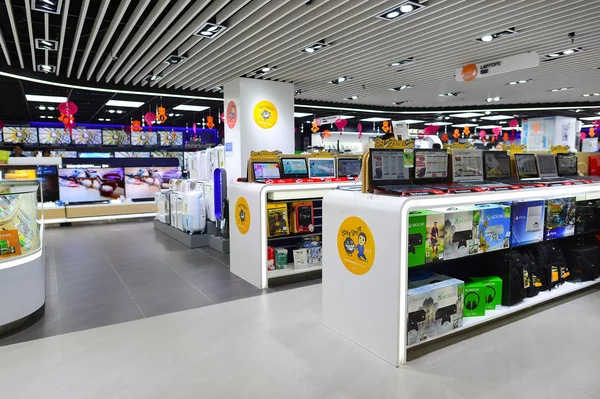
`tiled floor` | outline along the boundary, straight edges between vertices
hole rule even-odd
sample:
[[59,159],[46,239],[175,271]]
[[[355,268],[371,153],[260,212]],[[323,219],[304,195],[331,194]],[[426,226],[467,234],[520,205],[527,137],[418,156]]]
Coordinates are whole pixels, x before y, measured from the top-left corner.
[[160,232],[154,230],[152,222],[147,221],[108,223],[46,228],[45,239],[47,278],[47,293],[45,314],[42,319],[30,327],[10,336],[0,339],[0,346],[35,339],[180,311],[263,294],[273,290],[260,290],[229,272],[229,257],[211,249],[192,250]]
[[395,368],[322,325],[321,316],[321,286],[315,285],[296,289],[150,318],[62,335],[0,348],[0,362],[7,365],[0,374],[2,398],[191,398],[214,399],[219,398],[396,399],[425,399],[434,398],[457,399],[600,399],[600,341],[596,338],[600,327],[600,290],[592,289],[538,313],[413,360],[405,367]]

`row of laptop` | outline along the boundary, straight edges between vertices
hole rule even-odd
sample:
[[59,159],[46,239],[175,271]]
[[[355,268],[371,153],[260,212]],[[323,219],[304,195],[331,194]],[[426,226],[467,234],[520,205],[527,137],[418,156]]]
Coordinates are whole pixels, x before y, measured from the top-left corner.
[[516,173],[511,173],[511,163],[509,155],[504,151],[483,151],[479,160],[470,164],[470,168],[482,168],[482,170],[469,170],[471,176],[479,177],[466,182],[450,182],[448,153],[444,150],[430,150],[420,149],[414,150],[413,163],[407,162],[407,156],[402,149],[370,149],[370,172],[368,177],[371,187],[376,191],[382,191],[404,195],[430,195],[448,193],[474,192],[488,190],[495,191],[553,185],[576,184],[584,184],[596,179],[592,177],[579,178],[577,171],[577,155],[571,154],[514,154]]
[[252,171],[254,175],[254,180],[259,182],[268,180],[309,178],[322,179],[341,177],[355,178],[361,173],[362,162],[359,157],[322,158],[290,157],[283,157],[278,161],[256,161],[252,162]]

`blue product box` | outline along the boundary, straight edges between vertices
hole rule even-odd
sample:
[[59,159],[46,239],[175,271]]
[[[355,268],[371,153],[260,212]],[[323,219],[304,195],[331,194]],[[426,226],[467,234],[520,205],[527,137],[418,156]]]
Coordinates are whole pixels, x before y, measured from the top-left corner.
[[544,240],[550,240],[574,235],[575,230],[576,212],[576,197],[567,197],[565,198],[558,198],[546,200],[545,225]]
[[544,224],[545,204],[545,200],[535,200],[531,201],[516,201],[511,203],[511,247],[524,245],[542,241],[544,238]]
[[511,206],[495,204],[484,204],[475,206],[480,212],[479,224],[478,228],[479,238],[478,243],[480,253],[509,248],[511,233]]

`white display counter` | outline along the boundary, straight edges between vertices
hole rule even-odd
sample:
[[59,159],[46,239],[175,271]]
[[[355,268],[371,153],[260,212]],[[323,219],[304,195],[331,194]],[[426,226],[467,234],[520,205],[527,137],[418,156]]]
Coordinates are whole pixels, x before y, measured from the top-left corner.
[[[323,264],[328,265],[323,270],[323,324],[396,366],[407,362],[407,343],[408,241],[408,212],[437,207],[506,202],[506,201],[575,196],[580,200],[600,198],[600,184],[588,184],[523,190],[441,195],[418,197],[387,196],[340,190],[334,190],[327,193],[323,201]],[[582,283],[566,283],[558,289],[541,293],[514,306],[487,312],[485,316],[465,318],[463,327],[451,331],[455,333],[488,322],[600,282],[596,281]],[[348,226],[347,218],[360,217],[361,231],[365,232],[368,245],[367,257],[370,261],[359,264],[360,269],[351,270],[352,266],[342,260],[338,243],[343,224]]]
[[[322,198],[326,193],[340,186],[348,187],[353,186],[360,187],[358,182],[335,182],[284,184],[270,184],[234,182],[229,185],[229,209],[230,231],[230,271],[259,288],[267,288],[269,279],[320,270],[319,266],[296,269],[292,266],[284,269],[271,271],[267,271],[267,253],[268,241],[266,208],[268,199],[281,201]],[[240,216],[236,211],[237,205],[242,202],[247,203],[246,219],[247,223],[244,234],[236,224],[236,217]]]

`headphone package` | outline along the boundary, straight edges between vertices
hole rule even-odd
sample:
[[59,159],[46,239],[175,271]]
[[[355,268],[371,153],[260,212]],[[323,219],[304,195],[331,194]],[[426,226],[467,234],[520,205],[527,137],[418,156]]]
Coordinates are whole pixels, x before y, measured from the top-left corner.
[[[501,305],[502,291],[503,287],[502,284],[502,280],[500,277],[492,276],[486,277],[471,277],[470,279],[473,283],[476,282],[482,284],[484,288],[483,292],[484,294],[482,298],[484,303],[484,310],[495,310],[497,306]],[[465,291],[466,293],[466,286]]]
[[485,309],[486,291],[485,284],[481,282],[470,282],[464,284],[464,299],[463,316],[468,317],[485,316]]

